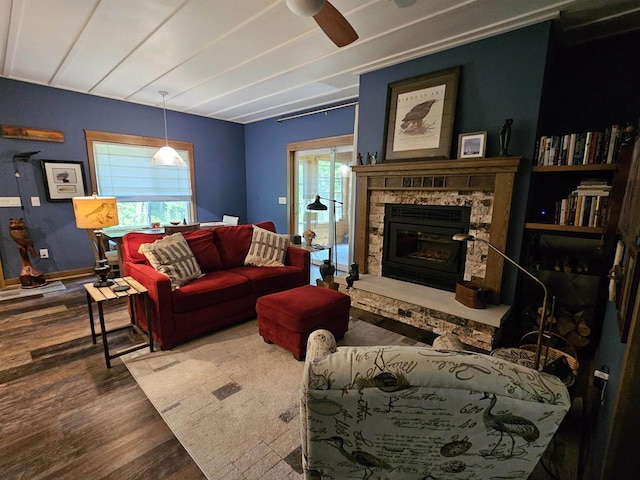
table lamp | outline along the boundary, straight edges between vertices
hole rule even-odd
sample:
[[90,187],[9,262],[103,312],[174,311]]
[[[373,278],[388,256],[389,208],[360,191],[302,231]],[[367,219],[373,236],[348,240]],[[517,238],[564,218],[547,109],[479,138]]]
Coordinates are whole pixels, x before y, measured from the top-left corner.
[[95,287],[107,287],[114,284],[114,280],[106,278],[111,269],[106,258],[104,247],[102,228],[112,226],[118,225],[119,221],[116,201],[116,197],[97,196],[95,193],[91,196],[83,197],[73,197],[72,199],[77,229],[92,229],[96,237],[99,258],[96,263],[95,272],[99,279],[94,284]]
[[540,280],[519,264],[510,258],[496,247],[484,239],[477,238],[469,234],[456,234],[451,238],[455,241],[477,241],[486,244],[491,249],[497,253],[537,283],[542,287],[544,294],[540,323],[538,331],[538,335],[535,354],[534,369],[539,370],[542,345],[542,340],[544,332],[548,295],[547,287]]

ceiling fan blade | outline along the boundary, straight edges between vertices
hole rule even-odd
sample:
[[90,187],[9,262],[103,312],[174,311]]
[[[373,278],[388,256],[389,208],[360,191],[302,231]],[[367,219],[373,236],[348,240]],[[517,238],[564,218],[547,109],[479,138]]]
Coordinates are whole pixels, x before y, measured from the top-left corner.
[[323,7],[317,14],[313,16],[317,23],[329,38],[339,47],[345,46],[353,42],[358,39],[358,35],[346,19],[329,1],[325,0]]

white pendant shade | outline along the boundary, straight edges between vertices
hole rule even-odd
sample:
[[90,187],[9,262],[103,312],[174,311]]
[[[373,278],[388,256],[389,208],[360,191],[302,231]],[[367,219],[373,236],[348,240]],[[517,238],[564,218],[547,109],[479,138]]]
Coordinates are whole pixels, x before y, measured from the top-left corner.
[[310,17],[316,15],[322,9],[325,0],[285,0],[287,7],[295,14],[302,17]]
[[179,155],[177,151],[168,145],[168,139],[166,115],[165,96],[167,95],[167,91],[159,91],[163,98],[163,113],[164,119],[165,139],[166,145],[158,150],[151,160],[151,165],[174,166],[185,167],[186,163],[183,158]]
[[186,163],[176,150],[171,147],[167,145],[168,146],[161,147],[152,158],[151,163],[152,165],[173,166],[178,166],[182,167],[186,166]]

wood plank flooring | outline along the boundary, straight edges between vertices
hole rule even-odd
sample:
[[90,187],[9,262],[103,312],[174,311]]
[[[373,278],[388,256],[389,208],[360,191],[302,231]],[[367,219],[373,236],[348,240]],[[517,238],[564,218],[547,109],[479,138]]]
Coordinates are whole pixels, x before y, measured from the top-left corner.
[[[82,284],[92,280],[92,276],[62,281],[68,289],[42,295],[0,302],[0,479],[196,479],[205,477],[150,403],[119,358],[112,360],[112,369],[106,369],[101,342],[94,346],[91,341],[85,295]],[[105,313],[108,328],[129,322],[125,301],[107,302]],[[126,331],[110,336],[110,344],[116,349],[131,342]]]
[[[205,477],[148,400],[120,359],[112,359],[112,369],[106,369],[100,338],[95,346],[91,342],[84,285],[94,277],[62,280],[68,289],[21,299],[0,301],[0,479],[75,479],[109,480],[134,479],[199,480]],[[540,463],[530,478],[537,480],[575,478],[576,439],[574,425],[569,428],[569,438],[562,434],[553,442],[552,457]],[[434,340],[433,334],[352,307],[351,316],[429,344]],[[106,302],[105,317],[108,328],[128,324],[126,301]],[[112,351],[140,340],[130,338],[125,331],[109,336]]]

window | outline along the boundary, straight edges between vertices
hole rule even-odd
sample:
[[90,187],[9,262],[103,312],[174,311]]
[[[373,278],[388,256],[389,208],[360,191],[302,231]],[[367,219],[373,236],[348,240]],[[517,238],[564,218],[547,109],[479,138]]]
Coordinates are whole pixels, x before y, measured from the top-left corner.
[[92,191],[100,195],[115,196],[117,200],[120,227],[146,227],[155,221],[165,225],[172,221],[184,221],[195,222],[195,200],[193,166],[193,143],[172,141],[171,144],[187,163],[187,167],[153,166],[150,162],[157,149],[165,144],[164,139],[100,132],[85,130],[90,171]]

